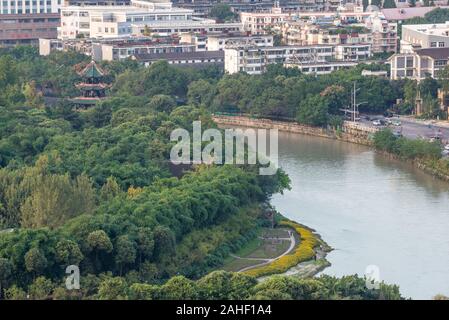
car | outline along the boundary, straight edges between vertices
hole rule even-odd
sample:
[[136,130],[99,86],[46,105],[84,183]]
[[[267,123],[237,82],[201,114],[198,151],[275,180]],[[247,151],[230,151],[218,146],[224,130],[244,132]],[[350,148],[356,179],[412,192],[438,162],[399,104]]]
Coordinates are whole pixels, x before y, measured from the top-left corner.
[[375,126],[381,126],[382,124],[380,120],[375,120],[371,122],[373,123],[372,124]]
[[449,150],[443,150],[441,154],[443,157],[448,157],[449,155]]
[[439,136],[433,136],[430,138],[430,142],[440,142],[441,144],[441,137]]
[[392,121],[392,124],[395,126],[401,126],[401,122],[398,120],[394,120],[396,121]]
[[449,144],[448,144],[446,145],[445,145],[444,149],[449,151]]
[[402,137],[403,136],[401,132],[393,132],[393,135],[398,138]]

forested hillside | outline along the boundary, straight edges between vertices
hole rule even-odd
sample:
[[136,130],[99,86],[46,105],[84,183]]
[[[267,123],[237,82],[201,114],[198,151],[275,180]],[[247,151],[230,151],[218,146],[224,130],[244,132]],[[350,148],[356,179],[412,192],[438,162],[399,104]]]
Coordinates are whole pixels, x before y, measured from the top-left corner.
[[[259,176],[256,167],[197,165],[184,172],[174,172],[169,162],[171,130],[181,127],[191,130],[193,120],[201,120],[203,129],[214,126],[209,111],[226,109],[230,106],[246,112],[253,110],[266,114],[294,115],[294,108],[306,93],[298,90],[308,78],[282,69],[276,70],[265,78],[244,81],[247,75],[223,76],[214,68],[201,70],[177,69],[161,61],[148,68],[141,67],[130,61],[103,64],[111,89],[106,100],[87,111],[77,112],[67,99],[78,94],[74,84],[80,80],[76,71],[90,60],[76,53],[56,53],[41,58],[30,47],[1,51],[0,63],[0,298],[23,299],[27,295],[33,299],[97,298],[101,299],[244,298],[325,298],[360,297],[373,294],[361,291],[315,292],[315,287],[332,287],[330,278],[299,284],[292,280],[278,280],[288,283],[274,291],[269,284],[257,286],[254,278],[231,274],[204,275],[220,267],[227,256],[255,237],[257,228],[268,223],[259,205],[289,186],[289,179],[280,169],[275,176]],[[80,265],[82,290],[75,293],[63,290],[65,268],[69,265]],[[225,277],[233,289],[203,289],[209,286],[216,288],[214,277]],[[257,91],[278,82],[278,88],[296,88],[281,96],[275,91]],[[309,91],[318,93],[333,81],[317,80],[316,90]],[[313,292],[301,294],[291,289],[304,285]],[[204,296],[212,291],[219,290],[216,295]],[[385,91],[381,97],[391,100]],[[372,298],[381,297],[377,291]]]

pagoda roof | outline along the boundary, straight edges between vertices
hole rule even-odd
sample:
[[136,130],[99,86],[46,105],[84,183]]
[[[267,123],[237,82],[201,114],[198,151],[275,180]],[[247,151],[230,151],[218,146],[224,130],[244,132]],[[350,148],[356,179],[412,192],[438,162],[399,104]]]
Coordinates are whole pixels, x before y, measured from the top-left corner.
[[79,74],[84,77],[91,78],[100,78],[104,76],[105,75],[104,71],[100,69],[95,62],[95,61],[92,60]]

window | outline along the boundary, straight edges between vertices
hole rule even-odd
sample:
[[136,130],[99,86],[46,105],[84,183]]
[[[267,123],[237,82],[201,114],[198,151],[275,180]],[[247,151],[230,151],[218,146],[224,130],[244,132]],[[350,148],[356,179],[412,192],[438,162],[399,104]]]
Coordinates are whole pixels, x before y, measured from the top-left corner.
[[445,43],[443,42],[439,42],[439,45],[437,46],[441,47],[445,47]]
[[437,43],[435,42],[431,42],[430,47],[437,47]]

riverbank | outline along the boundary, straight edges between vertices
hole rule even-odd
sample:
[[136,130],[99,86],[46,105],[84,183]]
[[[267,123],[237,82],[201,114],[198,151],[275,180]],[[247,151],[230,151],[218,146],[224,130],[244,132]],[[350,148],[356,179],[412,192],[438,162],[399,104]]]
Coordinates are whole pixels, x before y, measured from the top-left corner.
[[261,129],[277,129],[280,131],[316,136],[330,139],[334,139],[363,145],[372,146],[372,137],[378,129],[348,122],[344,122],[341,128],[337,129],[316,127],[301,124],[294,122],[290,122],[267,119],[253,118],[246,116],[235,116],[213,115],[214,122],[221,126],[237,126]]
[[292,276],[298,276],[303,278],[312,277],[330,265],[330,262],[326,260],[326,256],[332,249],[314,230],[297,222],[291,221],[279,214],[279,219],[275,229],[267,228],[262,231],[260,236],[256,239],[258,243],[250,242],[238,252],[232,254],[222,269],[228,271],[241,272],[245,274],[250,275],[262,280],[272,275],[281,274]]
[[404,159],[397,155],[392,153],[380,150],[376,150],[376,153],[380,154],[385,157],[390,159],[407,163],[434,177],[444,181],[449,182],[449,167],[447,167],[449,161],[445,161],[445,163],[441,162],[445,160],[438,159],[440,160],[422,159]]
[[[277,129],[281,131],[320,137],[354,143],[373,147],[373,138],[375,134],[379,129],[349,122],[344,122],[340,129],[336,129],[315,127],[299,124],[295,122],[290,122],[267,119],[252,118],[247,116],[235,116],[213,115],[214,122],[223,127],[230,126],[237,126],[261,129]],[[444,161],[438,160],[414,159],[404,159],[392,153],[376,150],[378,152],[389,158],[404,161],[425,172],[439,179],[449,182],[449,168]]]

